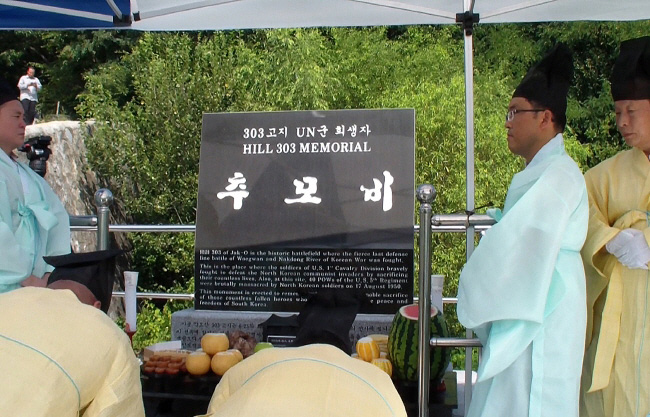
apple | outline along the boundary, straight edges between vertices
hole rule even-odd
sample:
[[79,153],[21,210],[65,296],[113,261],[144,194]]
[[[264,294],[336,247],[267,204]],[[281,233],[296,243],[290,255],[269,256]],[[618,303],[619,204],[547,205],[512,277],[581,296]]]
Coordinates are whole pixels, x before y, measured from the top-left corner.
[[263,349],[270,348],[274,347],[273,346],[273,344],[269,342],[258,342],[255,346],[254,351],[255,353]]

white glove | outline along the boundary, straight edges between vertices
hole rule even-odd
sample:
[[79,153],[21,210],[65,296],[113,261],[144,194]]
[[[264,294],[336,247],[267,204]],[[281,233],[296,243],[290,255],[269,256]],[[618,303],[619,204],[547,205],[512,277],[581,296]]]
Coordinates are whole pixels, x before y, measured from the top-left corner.
[[606,245],[606,250],[615,256],[626,267],[632,269],[648,269],[647,265],[650,260],[650,248],[649,248],[642,231],[635,229],[628,228],[621,231],[612,239]]
[[611,254],[619,258],[623,255],[627,253],[627,244],[631,241],[634,236],[633,229],[625,229],[620,232],[606,244],[606,250]]

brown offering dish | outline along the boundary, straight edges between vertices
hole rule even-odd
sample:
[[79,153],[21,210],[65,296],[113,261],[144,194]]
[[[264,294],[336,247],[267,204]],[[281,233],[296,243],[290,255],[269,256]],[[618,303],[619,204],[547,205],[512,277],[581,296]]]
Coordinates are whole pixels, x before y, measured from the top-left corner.
[[167,356],[169,355],[160,356],[154,355],[147,361],[145,363],[141,368],[142,373],[146,375],[155,375],[159,376],[164,375],[175,375],[187,373],[187,369],[185,366],[185,356]]

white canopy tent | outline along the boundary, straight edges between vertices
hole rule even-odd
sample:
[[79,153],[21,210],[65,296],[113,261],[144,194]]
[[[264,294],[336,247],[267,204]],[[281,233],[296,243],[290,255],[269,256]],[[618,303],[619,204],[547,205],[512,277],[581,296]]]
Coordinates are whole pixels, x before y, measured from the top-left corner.
[[149,31],[173,31],[317,27],[441,24],[455,23],[456,14],[471,10],[480,15],[482,23],[540,22],[589,20],[596,21],[619,21],[650,19],[650,5],[647,0],[394,0],[86,0],[82,2],[77,0],[0,0],[0,29],[77,29],[126,28]]
[[638,20],[650,18],[650,5],[647,0],[477,0],[473,2],[459,0],[236,0],[131,0],[132,12],[135,18],[131,28],[142,30],[210,30],[256,28],[275,28],[337,26],[361,26],[443,24],[455,23],[456,14],[472,9],[470,3],[475,3],[473,11],[479,14],[483,23],[530,22],[590,20]]

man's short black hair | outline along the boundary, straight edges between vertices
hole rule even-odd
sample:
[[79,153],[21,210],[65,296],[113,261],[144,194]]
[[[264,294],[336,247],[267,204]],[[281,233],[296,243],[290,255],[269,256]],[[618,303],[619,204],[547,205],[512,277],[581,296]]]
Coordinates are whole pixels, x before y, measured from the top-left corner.
[[549,110],[552,115],[552,121],[556,130],[560,133],[563,133],[565,129],[567,121],[566,117],[566,113],[557,114],[550,108],[534,100],[528,100],[534,108],[538,109],[542,109]]

